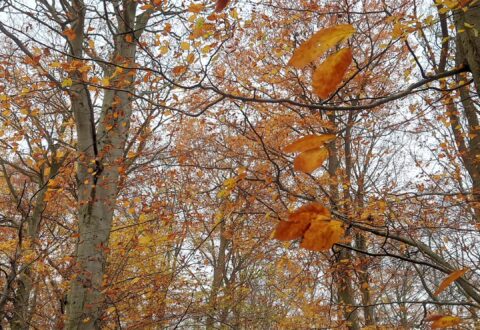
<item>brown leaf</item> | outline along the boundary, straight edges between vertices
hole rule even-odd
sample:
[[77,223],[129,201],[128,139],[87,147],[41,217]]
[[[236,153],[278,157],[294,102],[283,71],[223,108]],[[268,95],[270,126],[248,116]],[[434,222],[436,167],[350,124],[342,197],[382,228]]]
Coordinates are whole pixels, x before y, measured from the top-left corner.
[[308,135],[301,138],[288,145],[284,148],[284,152],[290,153],[297,152],[303,152],[312,149],[320,147],[329,142],[335,139],[335,135],[331,134],[325,134],[323,135]]
[[230,0],[217,0],[216,3],[215,12],[220,12],[228,5],[229,1]]
[[323,99],[326,99],[337,87],[341,82],[345,74],[353,59],[351,48],[345,48],[328,57],[323,63],[318,66],[313,75],[312,84],[314,92]]
[[465,269],[458,270],[453,272],[442,281],[437,289],[434,294],[436,296],[439,294],[443,291],[455,281],[465,274],[469,269],[467,268],[463,268]]
[[328,157],[328,150],[322,147],[322,148],[311,149],[306,151],[302,153],[294,159],[294,170],[301,171],[308,174],[312,172],[316,169],[321,166]]
[[306,66],[326,52],[329,49],[344,40],[350,37],[355,31],[352,25],[348,24],[339,25],[323,29],[314,34],[312,37],[300,45],[295,51],[288,64],[297,68],[302,68]]

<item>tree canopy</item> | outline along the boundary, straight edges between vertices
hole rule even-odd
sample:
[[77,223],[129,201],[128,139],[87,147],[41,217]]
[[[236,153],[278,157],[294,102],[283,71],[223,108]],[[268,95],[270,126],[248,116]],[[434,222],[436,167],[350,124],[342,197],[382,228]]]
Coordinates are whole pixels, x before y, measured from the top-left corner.
[[0,329],[419,329],[440,328],[473,329],[480,328],[480,1],[476,0],[235,0],[2,0],[0,10]]

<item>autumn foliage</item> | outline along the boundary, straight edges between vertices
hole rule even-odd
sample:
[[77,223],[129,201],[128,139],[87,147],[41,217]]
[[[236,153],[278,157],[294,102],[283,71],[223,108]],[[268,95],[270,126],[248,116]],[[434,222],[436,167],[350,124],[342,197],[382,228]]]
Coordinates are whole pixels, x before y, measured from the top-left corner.
[[284,1],[247,1],[85,0],[6,1],[0,4],[0,290],[0,329],[402,329],[477,329],[480,325],[480,78],[480,2],[449,0],[421,1]]

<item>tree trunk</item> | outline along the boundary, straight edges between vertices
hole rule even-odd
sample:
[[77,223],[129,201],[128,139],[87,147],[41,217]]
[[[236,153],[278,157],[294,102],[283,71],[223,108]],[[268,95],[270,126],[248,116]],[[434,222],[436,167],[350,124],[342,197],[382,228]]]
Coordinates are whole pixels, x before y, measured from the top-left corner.
[[206,329],[209,330],[214,329],[216,311],[217,307],[217,302],[218,292],[221,286],[221,284],[224,278],[226,255],[227,239],[224,237],[225,229],[224,219],[220,224],[220,242],[218,254],[218,257],[214,265],[214,271],[211,291],[208,304],[209,306],[209,310],[206,323]]
[[[350,251],[344,248],[340,248],[336,258],[336,270],[334,274],[335,282],[337,286],[337,293],[339,302],[348,329],[353,330],[358,330],[360,327],[358,320],[357,310],[353,306],[355,305],[351,274],[341,261],[348,260],[351,265],[352,257]],[[338,150],[335,140],[328,144],[329,153],[328,172],[331,179],[337,178],[337,171],[339,168]],[[333,207],[334,209],[338,208],[339,196],[339,182],[332,182],[330,185],[330,196],[334,203]],[[329,114],[329,120],[336,126],[336,118],[335,114]]]
[[[80,156],[77,169],[78,193],[79,239],[76,249],[76,273],[72,279],[67,302],[67,329],[101,329],[101,318],[105,305],[102,289],[106,263],[106,253],[119,186],[119,169],[124,163],[124,152],[132,111],[132,93],[134,88],[136,43],[146,23],[143,16],[135,16],[137,3],[133,1],[123,1],[123,8],[117,8],[118,32],[115,38],[112,62],[122,67],[123,71],[112,79],[110,89],[105,89],[99,125],[95,127],[93,108],[89,93],[85,84],[74,84],[71,89],[72,93],[72,107],[75,118],[78,141],[78,152]],[[82,35],[84,27],[85,11],[82,1],[76,0],[78,15],[73,29],[78,37],[72,41],[71,53],[76,57],[82,57]],[[81,81],[81,76],[73,76],[73,81]],[[109,75],[113,70],[110,66],[105,75]],[[117,91],[115,86],[122,86]],[[129,41],[127,35],[131,36]]]
[[[14,296],[13,308],[14,312],[10,325],[12,330],[28,329],[34,307],[31,302],[31,294],[35,275],[32,271],[30,265],[23,265],[23,268],[15,283],[16,290]],[[37,240],[43,211],[45,207],[45,203],[44,199],[47,188],[45,187],[39,191],[35,200],[35,206],[31,217],[27,218],[27,223],[26,236],[32,245],[32,249],[36,238]]]

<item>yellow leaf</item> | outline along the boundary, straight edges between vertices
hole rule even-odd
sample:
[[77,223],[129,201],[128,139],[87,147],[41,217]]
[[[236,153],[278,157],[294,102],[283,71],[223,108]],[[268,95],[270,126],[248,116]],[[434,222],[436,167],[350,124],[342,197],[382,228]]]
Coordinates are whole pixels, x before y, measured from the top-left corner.
[[329,49],[344,40],[350,37],[355,31],[352,25],[348,24],[339,25],[323,29],[314,34],[312,37],[300,45],[295,51],[288,64],[297,68],[302,68],[306,66],[326,52]]
[[352,52],[350,48],[345,48],[330,56],[320,65],[318,66],[313,75],[313,79],[312,84],[314,92],[323,99],[325,99],[333,92],[334,92],[338,85],[342,80],[346,72],[352,61]]
[[61,87],[68,87],[72,86],[73,82],[71,78],[67,78],[64,80],[63,81],[61,85]]
[[106,87],[110,85],[110,81],[109,78],[103,78],[101,82],[102,84],[102,86]]
[[152,241],[152,237],[150,236],[143,236],[139,238],[139,241],[140,245],[145,245],[143,246],[149,245]]
[[311,173],[316,169],[321,166],[328,157],[328,150],[325,148],[317,148],[315,149],[311,149],[306,151],[302,153],[294,159],[293,165],[295,170],[304,172],[305,173]]
[[54,68],[60,68],[61,66],[60,62],[57,61],[53,61],[55,62],[50,63],[49,67]]
[[190,48],[190,44],[187,42],[181,42],[180,47],[183,50],[189,50]]
[[332,246],[340,241],[344,234],[344,231],[342,222],[334,220],[330,221],[320,220],[317,219],[312,222],[310,226],[306,232],[302,241],[300,247],[310,250],[315,251],[320,251],[329,250]]
[[233,8],[230,12],[230,16],[235,19],[238,19],[238,13],[236,9],[237,8]]
[[167,54],[169,50],[167,46],[161,46],[160,49],[161,54],[163,55]]
[[463,321],[458,317],[452,316],[442,316],[440,317],[435,319],[431,325],[432,330],[433,329],[437,329],[451,327],[459,324]]
[[298,152],[302,152],[322,146],[327,143],[335,139],[335,135],[331,134],[326,134],[322,135],[308,135],[301,138],[288,145],[284,148],[284,152],[289,153]]
[[463,268],[465,269],[458,270],[453,272],[442,281],[437,289],[434,294],[435,296],[439,294],[443,291],[455,281],[465,274],[469,269],[467,268]]

